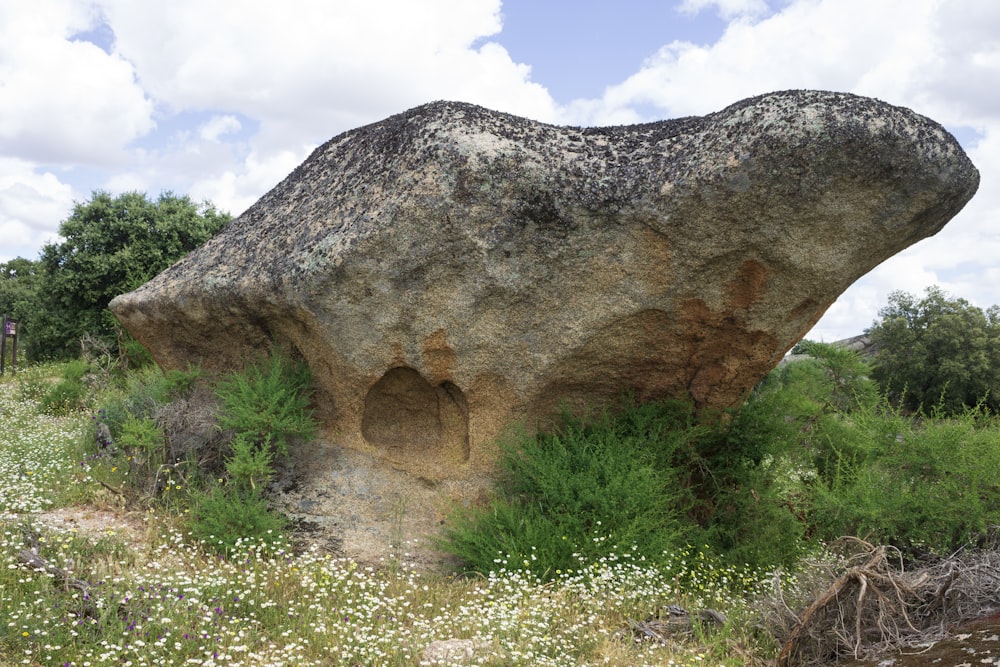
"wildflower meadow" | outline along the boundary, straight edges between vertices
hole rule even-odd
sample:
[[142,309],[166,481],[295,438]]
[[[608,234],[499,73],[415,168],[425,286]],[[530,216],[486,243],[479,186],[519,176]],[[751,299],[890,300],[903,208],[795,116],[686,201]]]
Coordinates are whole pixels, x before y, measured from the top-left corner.
[[[137,536],[116,529],[86,531],[46,519],[56,507],[103,508],[125,513],[91,472],[101,463],[85,440],[93,437],[88,410],[71,410],[59,417],[42,414],[20,384],[7,378],[0,382],[0,514],[0,664],[72,667],[202,665],[304,666],[309,665],[741,665],[762,663],[775,648],[755,631],[748,601],[768,578],[750,570],[721,565],[696,550],[680,551],[654,567],[630,552],[589,560],[581,556],[579,566],[543,580],[517,562],[521,555],[498,554],[495,572],[473,577],[417,570],[403,552],[380,563],[362,564],[311,549],[302,551],[283,539],[239,541],[224,555],[193,538],[169,512],[145,511],[136,519],[146,528]],[[707,628],[696,623],[666,640],[654,641],[634,631],[636,624],[678,607],[693,610],[712,608],[726,619],[722,626]],[[462,639],[460,652],[433,652],[436,643]]]

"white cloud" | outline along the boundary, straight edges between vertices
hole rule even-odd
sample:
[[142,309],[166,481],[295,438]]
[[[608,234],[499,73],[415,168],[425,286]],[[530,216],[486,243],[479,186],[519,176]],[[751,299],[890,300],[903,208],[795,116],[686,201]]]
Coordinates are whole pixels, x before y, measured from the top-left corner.
[[477,41],[500,32],[499,0],[431,0],[417,4],[408,0],[287,0],[281,4],[266,0],[178,0],[168,3],[136,3],[131,0],[100,0],[116,32],[118,52],[134,64],[141,83],[158,101],[173,109],[237,110],[266,122],[270,117],[296,118],[309,124],[301,130],[326,135],[339,115],[360,114],[372,120],[437,98],[451,97],[498,106],[527,115],[554,114],[554,105],[544,90],[527,82],[528,69],[512,62],[505,50],[492,43],[476,48]]
[[936,4],[935,0],[818,0],[794,2],[779,12],[755,23],[734,20],[715,44],[704,46],[678,40],[664,46],[631,77],[607,90],[601,102],[590,109],[598,117],[586,120],[601,122],[601,116],[619,114],[621,109],[650,105],[662,111],[662,118],[709,113],[741,99],[770,91],[795,88],[812,88],[849,91],[880,97],[890,102],[907,103],[912,96],[911,84],[928,67],[938,63],[940,56],[932,49]]
[[279,182],[304,160],[302,155],[290,150],[270,155],[265,161],[255,154],[249,155],[243,163],[239,171],[230,169],[198,182],[189,194],[196,201],[208,200],[215,203],[217,207],[234,215],[238,215],[251,206],[261,195]]
[[202,140],[218,143],[222,135],[238,133],[242,128],[242,124],[234,115],[215,115],[207,122],[201,125],[199,129],[199,135]]
[[[244,0],[174,0],[169,3],[137,3],[130,0],[37,0],[31,3],[0,2],[0,82],[4,91],[0,114],[0,154],[15,156],[36,165],[61,164],[84,167],[58,173],[71,184],[85,172],[89,181],[78,189],[143,190],[155,195],[163,189],[211,198],[220,208],[239,213],[302,161],[316,145],[341,132],[436,99],[457,99],[546,120],[556,120],[559,112],[545,89],[530,80],[530,67],[513,62],[506,50],[487,39],[500,31],[500,0],[346,0],[334,3],[323,0]],[[99,46],[73,36],[100,28],[114,40]],[[211,118],[196,128],[176,122],[184,114]],[[94,172],[108,174],[95,184]]]
[[1000,55],[1000,3],[983,0],[951,0],[939,3],[931,18],[934,34],[923,47],[936,55],[931,65],[915,82],[919,101],[936,118],[946,123],[964,124],[979,128],[990,124],[995,125],[1000,114]]
[[984,307],[1000,301],[1000,284],[981,278],[995,272],[1000,244],[1000,87],[993,83],[1000,81],[1000,3],[977,0],[796,0],[761,20],[746,20],[760,10],[753,1],[684,0],[679,8],[693,12],[711,7],[734,19],[717,42],[708,46],[679,41],[665,45],[632,76],[608,89],[600,100],[579,100],[565,110],[572,122],[598,124],[706,114],[753,94],[792,88],[813,88],[854,92],[909,107],[952,128],[973,128],[981,137],[969,154],[981,171],[982,183],[978,195],[940,234],[885,262],[849,289],[828,312],[810,336],[834,340],[854,335],[870,325],[892,289],[920,293],[932,283]]
[[152,106],[134,81],[131,66],[119,57],[108,54],[90,42],[69,40],[71,36],[94,26],[99,19],[89,5],[69,0],[34,0],[30,2],[0,2],[0,81],[3,91],[3,102],[0,106],[0,153],[49,164],[82,161],[105,164],[123,159],[122,150],[128,142],[150,130]]
[[[158,147],[153,154],[137,154],[128,183],[146,182],[211,198],[220,207],[238,213],[286,175],[315,146],[344,131],[433,100],[456,99],[545,120],[557,120],[559,111],[546,90],[530,80],[530,67],[515,63],[500,45],[484,40],[500,31],[500,0],[348,0],[334,3],[323,0],[247,0],[236,4],[228,0],[175,0],[169,3],[136,3],[131,0],[98,0],[116,35],[115,53],[133,65],[138,80],[166,118],[179,111],[208,111],[216,115],[195,133],[175,134],[169,148]],[[243,117],[255,122],[252,135],[236,130]],[[184,164],[184,179],[171,169]]]
[[4,240],[0,248],[0,261],[6,261],[19,256],[33,260],[37,259],[40,247],[45,243],[56,239],[59,225],[70,214],[74,199],[72,189],[58,180],[51,172],[37,173],[29,163],[13,158],[0,158],[0,239]]
[[755,17],[765,14],[768,10],[768,4],[763,0],[682,0],[679,9],[682,13],[691,14],[696,14],[710,7],[714,7],[719,16],[727,20],[744,17]]

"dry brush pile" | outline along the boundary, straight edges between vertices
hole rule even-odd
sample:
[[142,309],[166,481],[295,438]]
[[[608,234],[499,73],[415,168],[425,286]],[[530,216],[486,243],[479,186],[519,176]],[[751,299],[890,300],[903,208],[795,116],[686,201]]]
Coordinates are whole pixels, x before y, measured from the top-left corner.
[[919,645],[945,638],[958,624],[982,617],[1000,607],[1000,544],[995,541],[986,549],[961,551],[930,563],[906,564],[901,553],[892,547],[872,545],[854,537],[836,544],[837,558],[817,560],[804,570],[811,574],[795,577],[775,576],[773,592],[762,607],[765,623],[782,647],[777,663],[778,667],[818,665],[849,656],[859,659],[873,659],[890,651]]

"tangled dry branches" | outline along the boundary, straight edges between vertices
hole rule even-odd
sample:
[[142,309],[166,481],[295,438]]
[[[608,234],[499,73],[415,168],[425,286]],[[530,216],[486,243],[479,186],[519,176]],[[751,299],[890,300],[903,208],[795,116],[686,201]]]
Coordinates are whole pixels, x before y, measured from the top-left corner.
[[766,625],[782,645],[777,666],[816,665],[844,656],[870,659],[891,649],[899,649],[944,638],[953,625],[979,617],[1000,605],[1000,550],[994,549],[976,552],[962,552],[918,568],[906,569],[898,552],[891,547],[873,545],[852,537],[841,542],[845,554],[835,562],[815,563],[794,585],[776,576],[774,591],[763,608]]

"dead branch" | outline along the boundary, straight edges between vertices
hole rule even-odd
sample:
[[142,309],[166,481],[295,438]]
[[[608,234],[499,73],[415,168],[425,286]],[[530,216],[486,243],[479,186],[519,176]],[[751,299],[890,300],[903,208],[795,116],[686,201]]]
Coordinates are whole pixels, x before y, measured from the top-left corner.
[[948,628],[978,617],[1000,605],[1000,550],[985,551],[974,554],[963,551],[913,571],[906,571],[896,550],[854,538],[845,542],[855,552],[836,564],[817,564],[816,568],[830,577],[824,586],[815,581],[803,593],[807,596],[796,614],[794,602],[790,603],[779,576],[775,580],[775,589],[763,610],[766,623],[782,646],[777,662],[778,667],[818,664],[846,655],[858,658],[872,658],[890,648],[897,650],[944,637]]
[[69,589],[75,589],[81,592],[80,600],[82,605],[82,614],[96,620],[99,616],[98,608],[91,599],[91,593],[94,587],[91,583],[71,576],[70,572],[51,563],[39,554],[40,541],[37,534],[29,527],[25,525],[21,529],[29,546],[19,551],[18,560],[25,565],[35,570],[43,572],[50,576],[57,585]]

